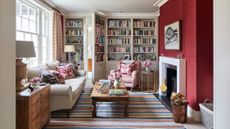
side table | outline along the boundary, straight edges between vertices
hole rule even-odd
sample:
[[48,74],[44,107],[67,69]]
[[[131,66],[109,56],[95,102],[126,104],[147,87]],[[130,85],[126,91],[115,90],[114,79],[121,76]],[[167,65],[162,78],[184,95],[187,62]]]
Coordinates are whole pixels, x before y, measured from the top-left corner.
[[[157,78],[157,73],[156,71],[152,72],[146,71],[141,71],[141,75],[140,88],[142,92],[144,90],[144,86],[146,86],[147,84],[147,89],[148,93],[150,91],[150,87],[152,86],[153,92],[156,93],[158,89],[157,86],[157,80],[158,76]],[[146,85],[144,83],[144,79],[146,79]]]

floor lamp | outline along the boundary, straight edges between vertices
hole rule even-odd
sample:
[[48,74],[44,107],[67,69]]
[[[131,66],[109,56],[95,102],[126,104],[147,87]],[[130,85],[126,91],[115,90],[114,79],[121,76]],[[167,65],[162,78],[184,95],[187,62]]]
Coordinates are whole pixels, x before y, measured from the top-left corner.
[[68,54],[67,61],[68,63],[72,63],[71,54],[71,53],[75,53],[76,51],[75,50],[75,46],[73,45],[65,45],[64,52]]
[[35,51],[34,49],[34,45],[32,41],[16,41],[16,91],[18,92],[22,90],[24,86],[22,83],[22,81],[26,78],[27,72],[26,74],[27,68],[27,64],[26,64],[22,62],[22,58],[27,58],[36,57]]

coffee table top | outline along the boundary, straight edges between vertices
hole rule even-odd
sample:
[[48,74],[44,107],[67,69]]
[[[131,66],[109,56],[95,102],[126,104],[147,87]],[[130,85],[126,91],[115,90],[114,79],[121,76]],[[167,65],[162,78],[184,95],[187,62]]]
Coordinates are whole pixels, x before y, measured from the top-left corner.
[[[91,96],[91,98],[125,98],[129,97],[128,91],[127,94],[119,96],[110,96],[109,93],[107,93],[103,94],[99,92],[100,86],[100,85],[97,81],[93,89]],[[127,91],[126,87],[123,82],[122,84],[121,82],[121,86],[117,89],[123,89]]]

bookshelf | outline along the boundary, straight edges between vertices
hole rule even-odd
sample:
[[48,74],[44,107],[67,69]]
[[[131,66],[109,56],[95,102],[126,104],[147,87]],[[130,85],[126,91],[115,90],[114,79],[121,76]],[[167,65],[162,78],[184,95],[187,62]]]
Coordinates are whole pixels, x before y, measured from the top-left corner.
[[131,19],[108,19],[107,32],[107,60],[110,61],[118,61],[124,59],[131,59]]
[[148,59],[154,62],[155,61],[157,61],[157,48],[156,44],[157,40],[156,31],[156,20],[154,19],[133,19],[133,59],[136,60],[144,61],[147,59]]
[[74,45],[75,47],[76,53],[73,53],[71,54],[71,58],[74,62],[75,58],[75,55],[78,54],[80,59],[81,60],[76,63],[80,63],[83,70],[84,66],[84,62],[83,64],[84,56],[84,19],[82,18],[65,18],[65,37],[64,42],[65,40],[65,45]]

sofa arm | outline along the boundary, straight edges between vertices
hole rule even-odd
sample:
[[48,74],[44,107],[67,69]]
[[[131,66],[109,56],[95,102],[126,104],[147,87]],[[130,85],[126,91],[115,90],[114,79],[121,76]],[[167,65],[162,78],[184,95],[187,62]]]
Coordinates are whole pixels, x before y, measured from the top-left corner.
[[77,76],[86,76],[86,71],[84,70],[77,70],[76,73]]
[[72,99],[72,87],[70,85],[64,84],[51,84],[51,88],[50,92],[51,96],[66,96]]

